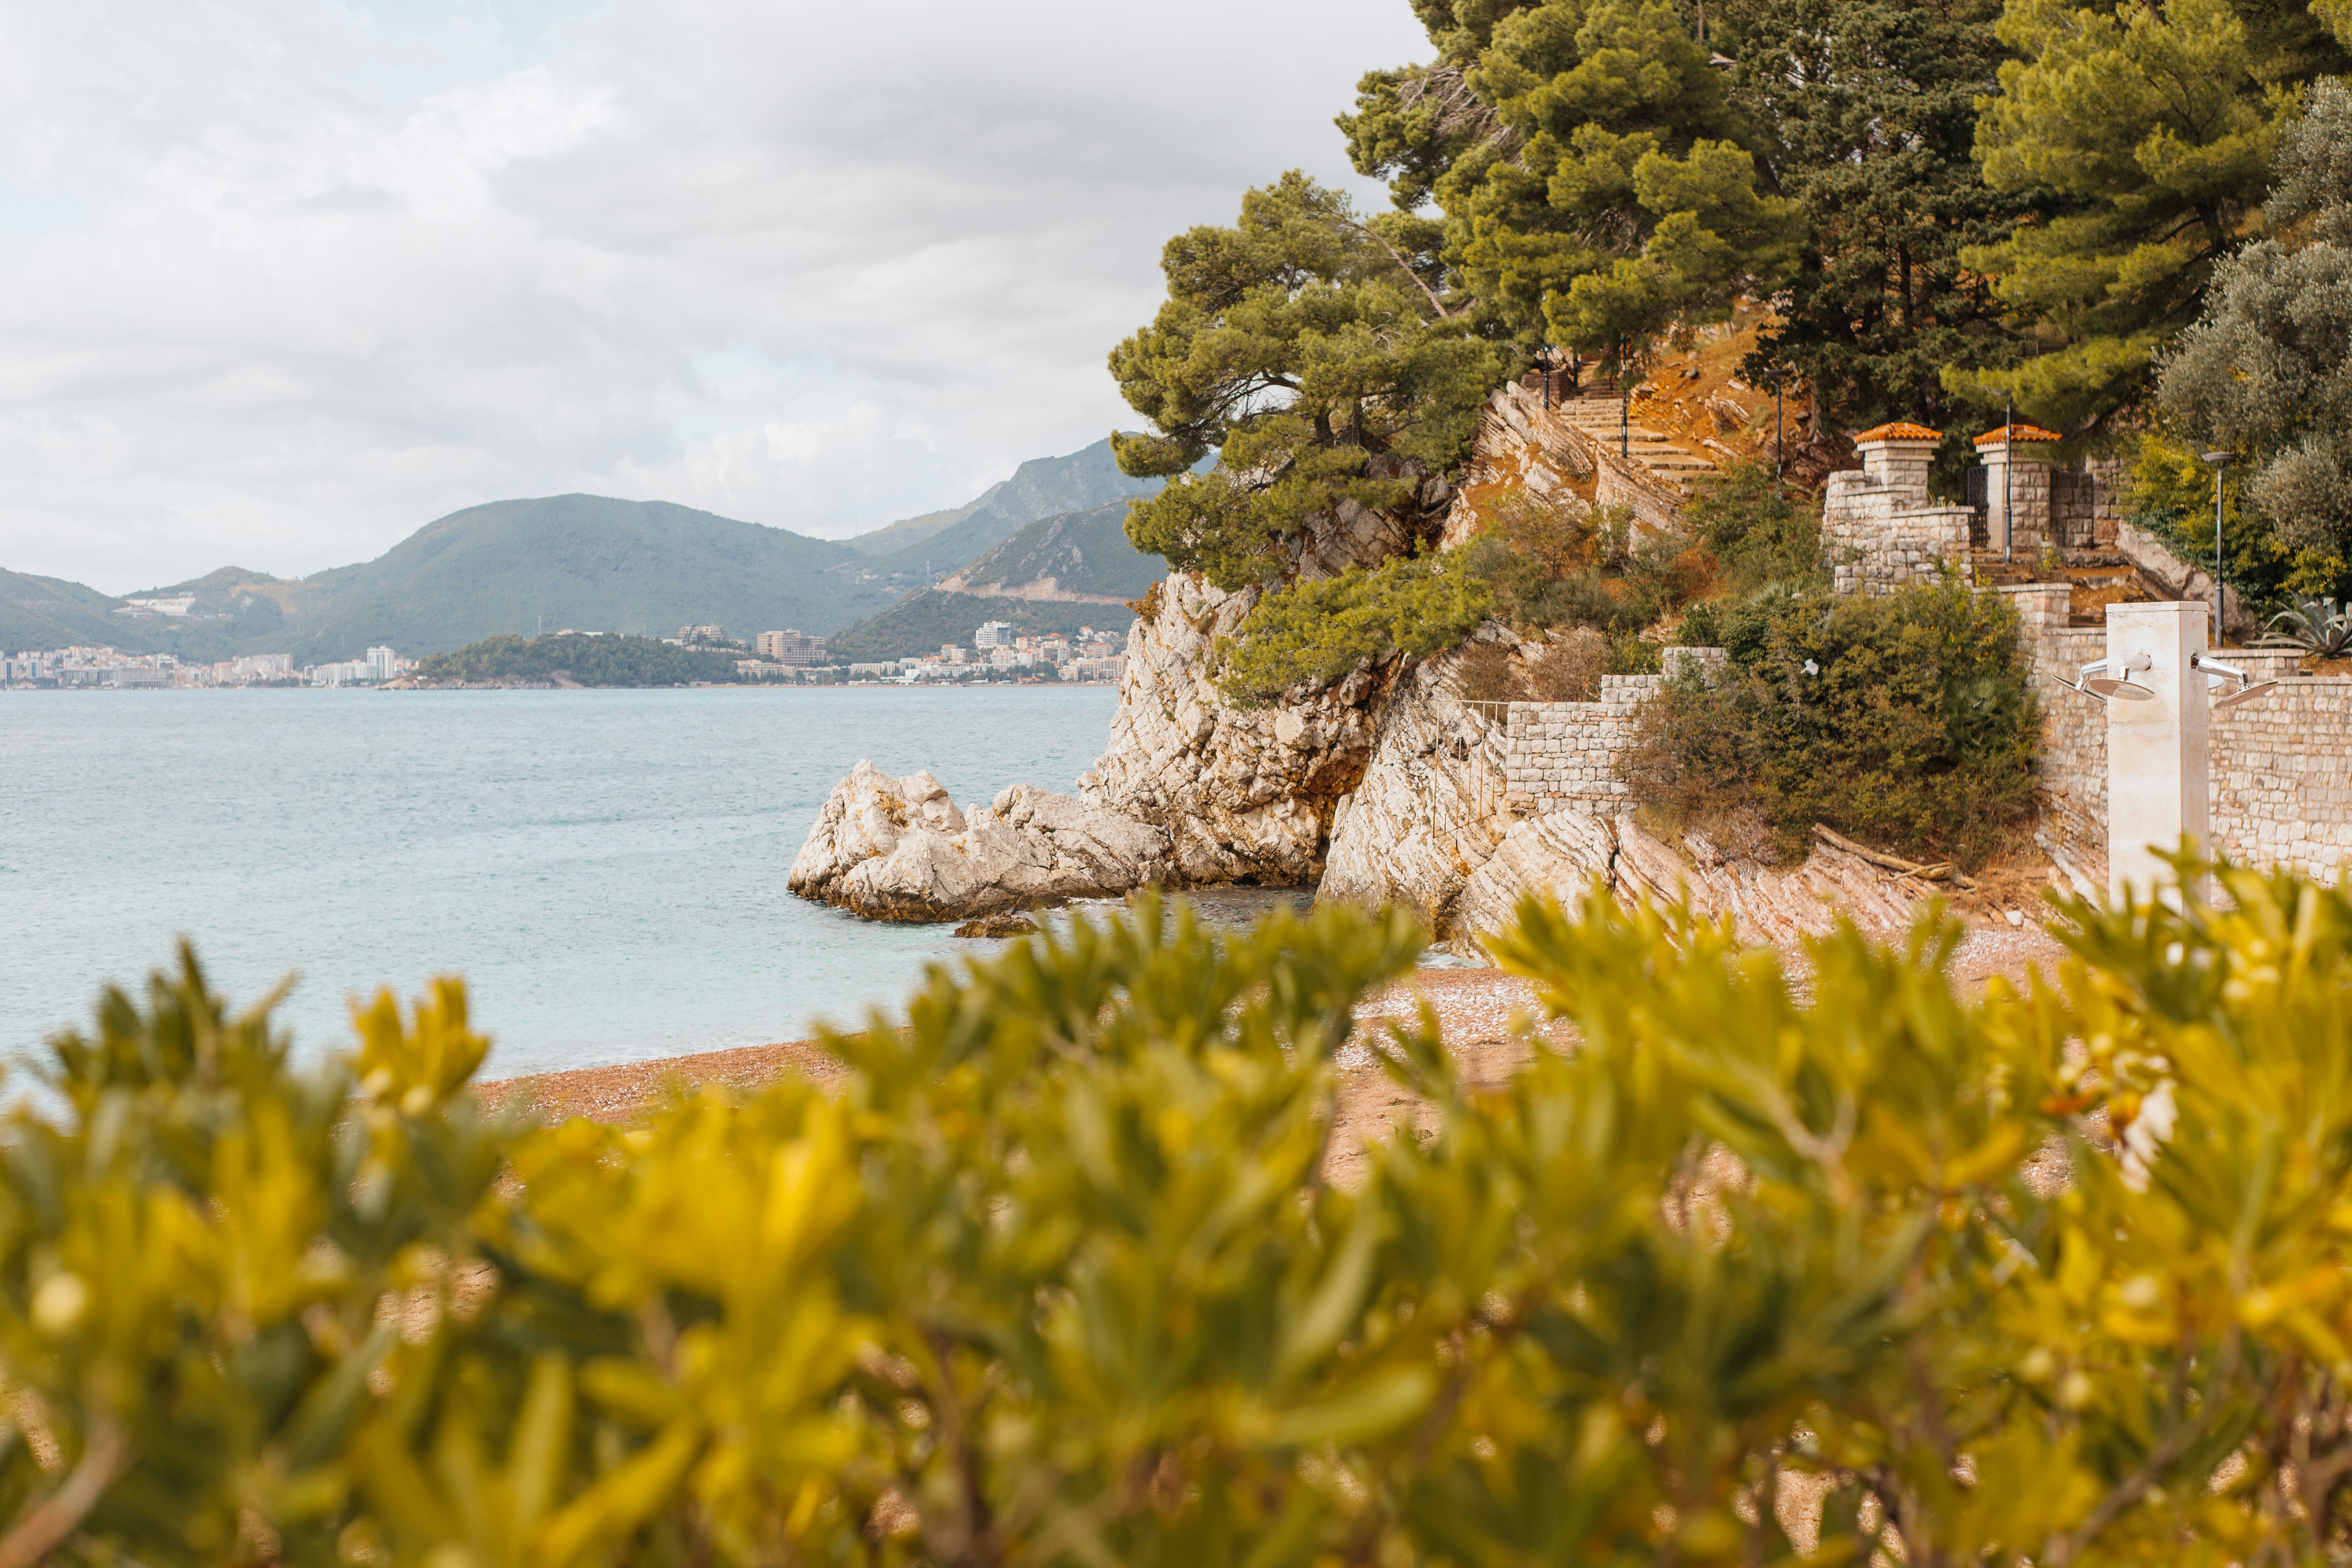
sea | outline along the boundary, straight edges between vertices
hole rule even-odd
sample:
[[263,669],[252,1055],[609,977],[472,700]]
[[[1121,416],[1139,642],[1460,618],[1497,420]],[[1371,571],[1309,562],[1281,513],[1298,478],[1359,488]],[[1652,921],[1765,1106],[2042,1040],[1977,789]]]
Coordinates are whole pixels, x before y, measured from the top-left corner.
[[0,1055],[23,1062],[58,1028],[89,1023],[102,985],[138,988],[189,939],[214,988],[241,1005],[295,977],[279,1014],[303,1058],[349,1043],[349,1005],[386,986],[407,997],[437,974],[466,978],[477,1025],[494,1039],[487,1077],[622,1063],[806,1037],[815,1020],[861,1024],[875,1008],[892,1017],[929,965],[993,950],[938,927],[869,923],[791,895],[786,872],[832,786],[862,758],[898,774],[927,767],[968,807],[1018,782],[1068,790],[1105,747],[1117,695],[1109,687],[850,688],[419,692],[360,689],[0,692]]

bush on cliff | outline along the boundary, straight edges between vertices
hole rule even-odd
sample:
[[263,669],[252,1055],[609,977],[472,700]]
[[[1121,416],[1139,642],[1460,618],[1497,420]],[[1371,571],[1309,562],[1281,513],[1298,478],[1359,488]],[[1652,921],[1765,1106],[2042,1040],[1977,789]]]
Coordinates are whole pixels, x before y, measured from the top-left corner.
[[1336,578],[1309,579],[1268,595],[1254,606],[1233,638],[1220,640],[1213,656],[1213,675],[1226,695],[1245,705],[1272,701],[1297,686],[1325,686],[1391,653],[1423,658],[1458,644],[1486,617],[1493,595],[1457,555],[1396,558],[1369,572],[1354,567]]
[[1484,514],[1478,533],[1465,549],[1467,569],[1492,588],[1497,616],[1523,634],[1588,626],[1620,645],[1634,637],[1706,587],[1713,568],[1685,532],[1639,528],[1626,507],[1592,508],[1512,490],[1500,497]]
[[2015,610],[1998,595],[1952,582],[1914,585],[1887,595],[1839,598],[1770,587],[1732,605],[1717,625],[1731,653],[1727,669],[1716,679],[1692,676],[1670,683],[1642,710],[1640,741],[1625,769],[1635,797],[1678,826],[1705,827],[1741,852],[1768,847],[1783,860],[1802,857],[1815,822],[1893,847],[1972,864],[2011,841],[2032,812],[2031,763],[2039,718],[2018,644]]
[[929,981],[900,1026],[828,1037],[845,1084],[680,1093],[626,1126],[531,1127],[479,1107],[464,1087],[485,1048],[452,982],[405,1013],[386,995],[357,1014],[358,1049],[300,1069],[266,1007],[232,1012],[190,961],[55,1042],[50,1109],[16,1108],[0,1169],[0,1325],[11,1439],[0,1447],[0,1552],[11,1562],[360,1565],[1322,1563],[2324,1563],[2347,1550],[2352,1289],[2342,1231],[2352,1168],[2352,898],[2342,889],[2227,871],[2228,910],[2074,907],[2063,987],[1959,1001],[1945,971],[1959,931],[1933,920],[1888,950],[1848,930],[1813,944],[1802,989],[1720,927],[1595,896],[1577,921],[1534,904],[1496,950],[1580,1036],[1498,1086],[1457,1078],[1426,1016],[1374,1042],[1373,1057],[1422,1107],[1344,1188],[1328,1178],[1354,1009],[1413,960],[1414,923],[1333,907],[1223,940],[1150,906]]

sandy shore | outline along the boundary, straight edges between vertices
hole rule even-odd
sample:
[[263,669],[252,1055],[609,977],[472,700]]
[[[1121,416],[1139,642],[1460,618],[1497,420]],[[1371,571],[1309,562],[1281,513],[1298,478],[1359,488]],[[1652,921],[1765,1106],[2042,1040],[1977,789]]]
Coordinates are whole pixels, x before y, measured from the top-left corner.
[[[823,1085],[838,1080],[842,1068],[811,1041],[795,1041],[613,1067],[587,1068],[482,1083],[480,1092],[494,1101],[518,1103],[551,1117],[583,1116],[607,1121],[622,1120],[672,1084],[756,1087],[791,1071]],[[1358,1013],[1363,1031],[1409,1018],[1424,998],[1435,1012],[1446,1046],[1471,1079],[1494,1082],[1515,1069],[1525,1052],[1524,1031],[1535,1026],[1538,1012],[1534,989],[1528,982],[1489,968],[1432,968],[1376,994]],[[1996,973],[2021,980],[2031,964],[2053,974],[2064,949],[2030,923],[2022,928],[1971,926],[1952,965],[1955,984],[1972,992]],[[1344,1120],[1383,1123],[1410,1107],[1360,1044],[1342,1050]],[[1564,1041],[1567,1026],[1553,1023],[1545,1030]]]

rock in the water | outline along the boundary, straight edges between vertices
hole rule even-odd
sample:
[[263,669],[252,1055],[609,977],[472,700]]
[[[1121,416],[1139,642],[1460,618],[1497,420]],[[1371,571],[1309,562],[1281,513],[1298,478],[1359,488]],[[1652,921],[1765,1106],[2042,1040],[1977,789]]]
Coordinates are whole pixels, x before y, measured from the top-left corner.
[[992,806],[962,813],[928,772],[898,779],[862,761],[831,795],[791,868],[787,886],[795,893],[875,919],[914,921],[954,921],[1061,899],[1117,895],[1171,876],[1167,835],[1143,823],[1066,795],[1019,785],[1002,793]]
[[1021,912],[1006,911],[970,920],[956,927],[952,934],[958,938],[989,939],[1014,937],[1034,933],[1040,929],[1029,915]]

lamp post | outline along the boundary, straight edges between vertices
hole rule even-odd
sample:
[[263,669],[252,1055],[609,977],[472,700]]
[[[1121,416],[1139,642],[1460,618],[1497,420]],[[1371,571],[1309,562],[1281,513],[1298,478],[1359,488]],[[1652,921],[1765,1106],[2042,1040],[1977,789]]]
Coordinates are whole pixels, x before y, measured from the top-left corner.
[[1621,395],[1621,459],[1630,456],[1630,369],[1627,357],[1627,338],[1621,336],[1618,346],[1617,367]]
[[1775,400],[1775,462],[1776,482],[1784,477],[1785,461],[1784,457],[1783,390],[1790,372],[1786,366],[1772,366],[1762,372],[1760,377],[1770,385]]
[[2223,550],[2223,488],[2224,471],[2236,454],[2227,449],[2214,449],[2200,454],[2201,459],[2213,468],[2215,534],[2212,647],[2223,646],[2223,593],[2222,570]]
[[2013,534],[2013,439],[2014,419],[2013,400],[2005,400],[2003,435],[2003,471],[2004,484],[2002,544],[2002,558],[2005,564],[2011,562]]

